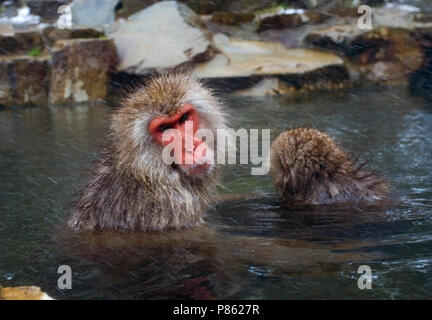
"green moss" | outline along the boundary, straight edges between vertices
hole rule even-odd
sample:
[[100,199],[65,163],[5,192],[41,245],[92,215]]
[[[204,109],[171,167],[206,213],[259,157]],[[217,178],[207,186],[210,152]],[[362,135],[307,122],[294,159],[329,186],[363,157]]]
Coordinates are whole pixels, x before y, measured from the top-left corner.
[[34,48],[30,50],[28,54],[31,56],[35,57],[40,55],[41,54],[41,50],[38,48]]
[[107,39],[106,35],[101,35],[103,36],[99,36],[98,39]]

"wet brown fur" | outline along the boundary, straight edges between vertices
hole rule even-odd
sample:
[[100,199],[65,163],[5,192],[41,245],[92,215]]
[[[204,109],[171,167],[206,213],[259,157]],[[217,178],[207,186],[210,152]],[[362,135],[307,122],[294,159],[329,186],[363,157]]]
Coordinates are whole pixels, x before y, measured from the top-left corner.
[[194,105],[200,116],[200,128],[212,129],[216,138],[216,129],[225,127],[225,117],[220,103],[200,82],[182,73],[167,73],[152,78],[132,92],[122,103],[122,107],[114,112],[111,119],[110,134],[93,170],[92,175],[86,186],[82,189],[74,206],[72,216],[69,221],[69,227],[74,230],[98,230],[102,229],[121,230],[137,230],[142,231],[176,229],[194,226],[202,222],[202,214],[211,203],[214,189],[219,180],[219,171],[217,167],[211,172],[197,176],[189,176],[174,166],[164,164],[161,157],[162,147],[156,143],[148,132],[148,125],[154,117],[171,114],[186,103]]
[[357,202],[374,202],[386,199],[389,189],[385,181],[368,171],[351,159],[347,153],[327,134],[310,128],[298,128],[282,132],[272,143],[270,172],[278,189],[282,191],[284,199],[295,204],[314,205]]

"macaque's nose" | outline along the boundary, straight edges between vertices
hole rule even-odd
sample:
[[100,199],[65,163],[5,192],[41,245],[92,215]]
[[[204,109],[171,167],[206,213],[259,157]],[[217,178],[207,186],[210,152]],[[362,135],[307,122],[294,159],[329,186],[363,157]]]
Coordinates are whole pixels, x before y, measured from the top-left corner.
[[200,144],[205,142],[202,140],[196,139],[194,136],[193,144],[193,148],[194,150],[192,151],[195,151]]
[[183,143],[184,149],[186,153],[193,153],[202,142],[202,141],[197,139],[194,137],[184,137],[183,135]]

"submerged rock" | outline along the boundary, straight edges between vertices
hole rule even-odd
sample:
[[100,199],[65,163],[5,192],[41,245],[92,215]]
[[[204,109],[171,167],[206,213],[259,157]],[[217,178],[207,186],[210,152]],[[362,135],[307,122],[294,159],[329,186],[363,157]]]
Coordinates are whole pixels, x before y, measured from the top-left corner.
[[131,16],[126,21],[122,20],[118,23],[116,31],[107,36],[113,39],[116,45],[119,55],[120,61],[118,69],[122,71],[127,71],[137,73],[145,73],[150,69],[172,67],[193,60],[196,56],[206,54],[211,46],[210,37],[202,26],[202,22],[196,14],[185,5],[172,1],[164,1],[153,5]]
[[49,85],[49,56],[44,55],[36,57],[28,56],[21,56],[0,56],[0,105],[6,106],[21,105],[42,105],[46,103],[48,97]]
[[50,296],[43,292],[42,292],[40,288],[35,286],[8,287],[2,287],[0,284],[0,300],[54,300]]
[[73,39],[57,41],[52,51],[52,67],[50,84],[49,104],[60,104],[78,102],[94,102],[100,99],[104,99],[107,94],[107,87],[109,80],[109,72],[114,68],[117,61],[117,55],[113,41],[108,39]]

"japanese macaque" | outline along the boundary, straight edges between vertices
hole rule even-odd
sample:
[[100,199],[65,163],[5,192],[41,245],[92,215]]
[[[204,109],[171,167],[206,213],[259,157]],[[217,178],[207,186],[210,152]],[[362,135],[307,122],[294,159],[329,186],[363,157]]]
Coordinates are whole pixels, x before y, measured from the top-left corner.
[[361,202],[368,203],[386,199],[389,191],[388,184],[374,174],[363,169],[363,165],[353,161],[345,151],[339,147],[335,141],[329,135],[310,128],[298,128],[282,132],[274,141],[271,148],[270,172],[278,189],[282,191],[283,197],[286,201],[295,205],[314,205]]
[[[217,129],[227,128],[222,104],[198,81],[182,73],[170,73],[152,77],[136,89],[123,100],[122,106],[114,112],[111,119],[110,134],[93,170],[91,179],[81,191],[78,199],[74,206],[69,225],[73,230],[97,230],[101,229],[150,231],[157,230],[178,229],[198,225],[202,220],[202,214],[212,202],[214,189],[219,180],[219,169],[214,164],[213,156],[217,147]],[[197,139],[198,129],[207,129],[213,133],[214,140],[211,144],[205,139]],[[164,159],[173,155],[173,163],[166,163]]]

